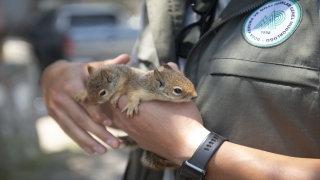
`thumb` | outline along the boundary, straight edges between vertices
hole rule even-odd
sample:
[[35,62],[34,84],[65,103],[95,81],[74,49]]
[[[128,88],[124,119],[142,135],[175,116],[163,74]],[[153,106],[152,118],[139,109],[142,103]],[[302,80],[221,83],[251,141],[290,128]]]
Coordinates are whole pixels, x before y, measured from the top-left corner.
[[178,70],[179,70],[179,68],[177,64],[172,62],[168,62],[168,65],[172,68]]
[[122,54],[117,57],[113,59],[104,60],[104,61],[95,62],[91,62],[90,65],[90,66],[97,67],[105,65],[121,64],[125,64],[129,62],[130,58],[131,57],[127,54]]

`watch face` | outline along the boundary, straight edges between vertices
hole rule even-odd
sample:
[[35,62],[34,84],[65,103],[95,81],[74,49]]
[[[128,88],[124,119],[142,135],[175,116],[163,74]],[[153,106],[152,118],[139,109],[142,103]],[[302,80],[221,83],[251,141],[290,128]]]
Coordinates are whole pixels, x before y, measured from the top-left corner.
[[194,180],[196,179],[203,180],[205,176],[206,172],[206,171],[196,166],[195,166],[187,161],[185,161],[182,166],[181,169],[180,173],[180,177],[181,177],[187,180]]

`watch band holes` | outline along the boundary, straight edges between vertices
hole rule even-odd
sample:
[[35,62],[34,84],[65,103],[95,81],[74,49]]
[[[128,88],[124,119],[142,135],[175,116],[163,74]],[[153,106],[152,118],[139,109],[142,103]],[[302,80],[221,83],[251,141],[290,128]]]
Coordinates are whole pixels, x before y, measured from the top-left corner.
[[204,150],[209,151],[209,149],[208,148],[204,148]]

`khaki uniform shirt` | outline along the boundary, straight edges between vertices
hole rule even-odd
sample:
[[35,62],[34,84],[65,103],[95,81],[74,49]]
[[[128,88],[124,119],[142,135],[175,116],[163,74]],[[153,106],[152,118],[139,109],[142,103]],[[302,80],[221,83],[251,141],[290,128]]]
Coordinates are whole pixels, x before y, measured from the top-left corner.
[[[234,143],[274,153],[298,157],[315,158],[320,158],[320,106],[319,102],[320,38],[320,26],[316,0],[306,0],[302,1],[290,0],[278,1],[256,0],[232,0],[212,26],[206,35],[201,38],[188,57],[185,69],[186,76],[190,78],[195,85],[198,97],[195,101],[202,115],[205,127],[227,138]],[[137,53],[140,68],[147,69],[159,66],[159,62],[176,61],[174,38],[183,27],[184,12],[186,5],[184,0],[147,0],[146,4],[144,24]],[[150,170],[142,166],[139,161],[141,150],[132,151],[124,179],[141,180],[162,180],[162,172]],[[178,172],[175,179],[179,179]]]

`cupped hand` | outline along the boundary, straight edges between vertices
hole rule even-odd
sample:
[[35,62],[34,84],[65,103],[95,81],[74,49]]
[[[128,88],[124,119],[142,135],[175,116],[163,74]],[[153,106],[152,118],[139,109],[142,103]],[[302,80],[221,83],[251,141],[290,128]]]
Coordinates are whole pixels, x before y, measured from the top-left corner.
[[[119,109],[113,109],[112,111],[113,123],[118,127],[123,130],[138,143],[141,148],[151,151],[178,164],[182,164],[183,161],[189,159],[203,140],[210,132],[202,126],[202,118],[199,111],[194,102],[179,103],[155,101],[143,102],[139,105],[139,113],[131,119],[126,118],[126,113],[121,114],[121,110],[126,106],[128,100],[127,96],[122,96],[119,101]],[[168,64],[173,67],[178,67],[173,64]]]
[[[87,64],[83,63],[73,63],[60,60],[47,67],[43,74],[41,81],[42,94],[49,115],[52,116],[65,132],[69,136],[82,148],[89,154],[96,152],[102,154],[108,150],[104,146],[92,137],[88,132],[91,133],[112,147],[117,149],[119,146],[119,140],[116,138],[106,130],[105,125],[110,126],[112,122],[109,116],[101,110],[101,106],[94,106],[89,103],[82,103],[80,104],[75,101],[75,96],[85,89],[85,82],[89,75],[87,71]],[[120,55],[115,59],[89,63],[91,66],[96,67],[109,64],[124,64],[128,62],[130,58],[128,55]]]

